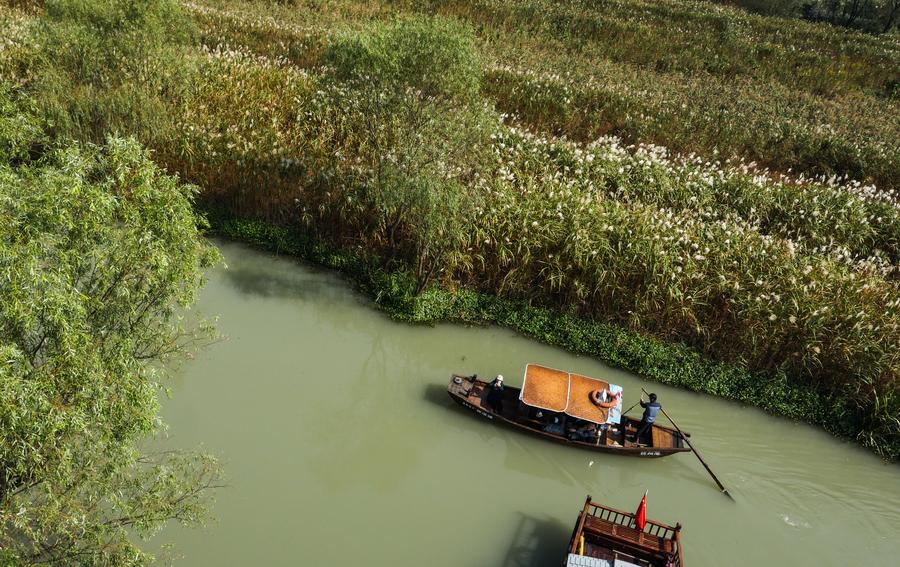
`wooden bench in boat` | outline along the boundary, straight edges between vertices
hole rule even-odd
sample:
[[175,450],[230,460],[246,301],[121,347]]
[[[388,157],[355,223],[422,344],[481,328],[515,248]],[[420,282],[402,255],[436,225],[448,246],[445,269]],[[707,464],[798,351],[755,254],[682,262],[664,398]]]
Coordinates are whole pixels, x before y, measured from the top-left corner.
[[584,531],[598,535],[609,535],[630,542],[643,549],[650,549],[661,554],[670,553],[674,553],[674,542],[670,539],[640,531],[635,528],[616,524],[601,520],[595,517],[589,517],[585,523],[584,527]]

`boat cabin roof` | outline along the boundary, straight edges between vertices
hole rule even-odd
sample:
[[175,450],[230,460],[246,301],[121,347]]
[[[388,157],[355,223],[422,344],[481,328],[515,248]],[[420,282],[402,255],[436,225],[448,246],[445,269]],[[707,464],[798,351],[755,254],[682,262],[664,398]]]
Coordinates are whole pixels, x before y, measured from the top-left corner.
[[609,389],[610,383],[598,379],[554,369],[534,364],[527,364],[523,384],[519,397],[522,402],[529,406],[554,412],[564,413],[573,417],[600,424],[608,422],[609,409],[597,406],[590,400],[590,394],[596,390]]

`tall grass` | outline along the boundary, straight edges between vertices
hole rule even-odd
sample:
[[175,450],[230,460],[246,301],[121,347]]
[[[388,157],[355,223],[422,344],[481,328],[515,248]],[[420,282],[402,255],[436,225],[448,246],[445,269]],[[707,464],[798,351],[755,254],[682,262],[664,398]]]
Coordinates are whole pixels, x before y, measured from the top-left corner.
[[900,121],[892,119],[900,110],[898,103],[854,92],[828,100],[773,83],[762,87],[748,80],[722,81],[712,77],[689,77],[635,70],[593,62],[579,69],[557,57],[546,56],[543,63],[546,69],[565,68],[567,72],[541,71],[535,65],[497,64],[488,71],[484,90],[499,108],[530,129],[588,142],[602,135],[616,135],[631,142],[653,142],[684,154],[696,153],[713,159],[742,158],[784,173],[819,177],[844,176],[872,183],[884,189],[897,189],[897,170],[900,165]]
[[102,144],[110,132],[137,135],[144,143],[160,137],[168,127],[167,104],[181,97],[191,83],[190,70],[184,65],[183,48],[193,41],[195,29],[192,21],[184,16],[180,4],[174,0],[127,0],[111,2],[68,0],[46,0],[44,15],[35,25],[34,36],[38,46],[22,65],[27,67],[33,92],[50,131],[61,137],[70,136]]
[[331,41],[325,55],[325,62],[336,70],[338,78],[364,88],[415,89],[424,97],[452,97],[470,99],[477,95],[481,78],[481,65],[477,57],[469,29],[451,20],[423,18],[401,19],[393,25],[368,34],[348,33],[339,35]]

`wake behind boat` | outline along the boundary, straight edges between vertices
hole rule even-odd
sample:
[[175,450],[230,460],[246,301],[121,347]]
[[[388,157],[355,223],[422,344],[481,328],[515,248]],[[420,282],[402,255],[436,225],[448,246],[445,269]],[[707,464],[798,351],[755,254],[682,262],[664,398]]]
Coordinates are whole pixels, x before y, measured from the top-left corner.
[[532,364],[528,364],[526,369],[522,388],[504,386],[500,403],[489,403],[490,385],[476,376],[452,375],[447,391],[454,401],[486,418],[549,440],[597,452],[610,453],[653,458],[689,451],[681,432],[653,423],[643,438],[629,440],[637,431],[642,419],[621,415],[621,388],[601,380]]

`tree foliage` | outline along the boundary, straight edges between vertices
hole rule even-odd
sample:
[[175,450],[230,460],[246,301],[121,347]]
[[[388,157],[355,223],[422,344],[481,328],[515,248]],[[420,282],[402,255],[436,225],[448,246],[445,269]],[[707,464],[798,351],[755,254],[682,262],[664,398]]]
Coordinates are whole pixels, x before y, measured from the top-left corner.
[[[190,304],[202,282],[201,269],[214,263],[218,254],[202,240],[192,202],[196,190],[161,171],[136,141],[112,138],[103,147],[71,145],[52,150],[37,159],[0,162],[0,466],[0,552],[6,562],[101,565],[143,564],[149,558],[130,541],[129,534],[150,535],[170,518],[188,522],[203,520],[205,489],[218,483],[219,474],[213,457],[179,452],[142,456],[137,446],[160,428],[157,399],[163,363],[211,333],[206,325],[185,326],[178,313]],[[6,156],[24,156],[29,140],[7,141]],[[0,134],[9,119],[0,119]]]
[[383,87],[387,85],[396,88],[412,88],[420,91],[426,96],[439,97],[443,96],[470,99],[477,95],[481,76],[481,65],[474,47],[474,33],[465,25],[446,18],[417,16],[402,19],[387,25],[378,26],[366,32],[338,35],[327,50],[326,58],[336,69],[340,77]]

